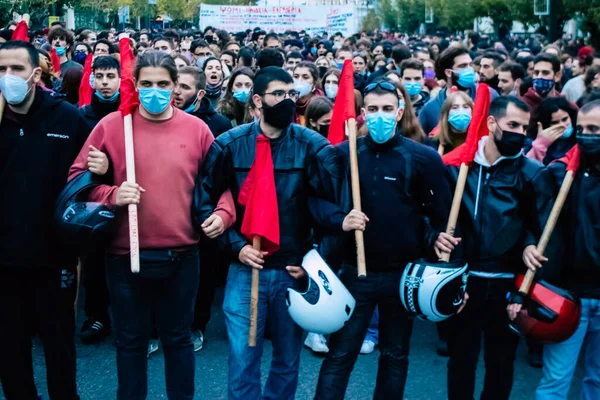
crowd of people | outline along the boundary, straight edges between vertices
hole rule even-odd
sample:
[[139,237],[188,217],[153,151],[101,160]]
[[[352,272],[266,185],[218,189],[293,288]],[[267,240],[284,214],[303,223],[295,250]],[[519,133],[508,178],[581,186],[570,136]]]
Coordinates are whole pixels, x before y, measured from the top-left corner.
[[[228,338],[228,399],[294,399],[302,345],[325,354],[314,399],[343,399],[357,356],[380,350],[374,399],[402,398],[408,372],[408,355],[414,317],[403,307],[398,290],[406,263],[419,258],[463,257],[469,264],[468,298],[461,313],[438,324],[438,354],[448,357],[447,393],[450,400],[474,399],[477,363],[483,347],[486,372],[481,399],[509,399],[519,336],[510,330],[507,294],[515,290],[514,274],[531,269],[553,284],[571,291],[581,299],[582,317],[576,333],[564,342],[544,345],[529,340],[529,362],[544,369],[536,399],[566,399],[580,353],[584,364],[581,399],[600,400],[600,203],[595,195],[600,193],[600,53],[580,40],[545,41],[542,37],[512,37],[495,42],[472,31],[464,35],[412,35],[375,31],[346,36],[332,32],[311,38],[305,31],[277,33],[256,29],[232,33],[207,26],[203,31],[125,31],[136,61],[133,77],[140,105],[132,113],[137,183],[128,182],[121,106],[121,57],[117,31],[68,30],[59,22],[42,31],[30,32],[30,43],[11,40],[13,25],[0,32],[0,90],[6,103],[0,122],[0,247],[0,338],[6,346],[0,359],[0,377],[6,400],[40,399],[33,380],[31,336],[38,334],[44,347],[50,399],[77,399],[74,304],[79,280],[85,292],[85,320],[78,337],[86,345],[116,333],[119,400],[147,398],[147,357],[163,347],[168,399],[195,398],[195,353],[202,349],[216,287],[225,284],[224,312]],[[355,312],[343,328],[328,337],[304,331],[290,318],[285,301],[287,289],[307,286],[301,258],[316,246],[356,300]],[[272,153],[281,243],[275,253],[257,250],[240,231],[245,211],[239,195],[265,137]],[[55,204],[65,185],[87,174],[96,182],[87,199],[115,210],[115,227],[105,240],[68,241],[56,225]],[[441,156],[464,144],[473,118],[475,94],[480,83],[489,85],[491,104],[485,122],[490,135],[482,137],[467,177],[456,237],[445,233],[459,168],[443,164]],[[352,61],[362,211],[351,208],[349,142],[332,147],[327,138],[345,61]],[[583,157],[553,240],[558,244],[542,255],[535,247],[565,172],[564,156],[577,145]],[[127,205],[138,205],[141,273],[131,273]],[[252,268],[260,270],[257,346],[248,347]],[[364,231],[368,276],[358,278],[354,230]],[[261,388],[260,367],[265,335],[273,344],[273,357],[266,384]],[[93,55],[90,78],[84,80],[84,65],[89,54]],[[88,105],[81,96],[86,85],[94,91]]]

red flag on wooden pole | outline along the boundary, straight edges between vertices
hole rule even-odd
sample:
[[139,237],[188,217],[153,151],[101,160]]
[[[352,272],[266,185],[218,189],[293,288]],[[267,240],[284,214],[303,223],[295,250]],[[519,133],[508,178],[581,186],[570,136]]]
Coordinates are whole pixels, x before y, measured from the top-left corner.
[[354,77],[352,61],[347,59],[343,65],[342,71],[339,84],[338,92],[334,103],[328,136],[330,143],[334,145],[346,140],[346,122],[350,119],[356,119],[354,91]]
[[91,103],[92,97],[94,90],[90,85],[90,77],[92,74],[92,68],[93,56],[92,54],[88,54],[85,61],[83,75],[80,85],[79,92],[79,106],[80,108]]
[[57,77],[60,77],[61,73],[61,65],[60,58],[57,54],[55,48],[53,47],[50,51],[50,56],[52,67],[54,72]]
[[27,21],[23,20],[21,20],[17,25],[12,35],[11,40],[18,40],[22,41],[29,42],[28,29],[28,25]]

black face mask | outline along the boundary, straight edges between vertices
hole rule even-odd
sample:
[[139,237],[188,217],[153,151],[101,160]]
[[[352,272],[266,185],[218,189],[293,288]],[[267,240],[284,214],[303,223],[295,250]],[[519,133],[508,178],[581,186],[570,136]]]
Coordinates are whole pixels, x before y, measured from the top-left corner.
[[322,78],[327,72],[328,71],[328,67],[321,66],[319,67],[318,68],[320,77]]
[[578,133],[576,136],[577,143],[580,150],[584,155],[586,159],[593,163],[596,163],[600,161],[600,134],[589,134]]
[[330,125],[331,124],[326,124],[322,125],[318,125],[318,132],[326,138],[328,137],[328,133]]
[[518,154],[522,149],[525,143],[526,136],[519,133],[508,131],[502,131],[501,139],[498,139],[496,135],[494,135],[494,141],[499,152],[503,156],[508,157],[512,157]]
[[263,100],[262,114],[265,122],[277,129],[285,129],[293,122],[295,115],[296,105],[294,101],[290,99],[284,99],[283,101],[273,106],[266,105]]

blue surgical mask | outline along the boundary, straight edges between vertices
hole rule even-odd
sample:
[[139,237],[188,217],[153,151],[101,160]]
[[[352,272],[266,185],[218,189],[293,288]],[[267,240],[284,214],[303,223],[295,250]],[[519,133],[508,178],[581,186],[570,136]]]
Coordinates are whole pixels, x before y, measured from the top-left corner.
[[554,80],[541,78],[536,78],[534,79],[533,80],[533,87],[537,94],[543,97],[547,96],[547,94],[551,91],[554,86]]
[[30,90],[28,83],[29,79],[33,76],[33,71],[29,78],[26,80],[18,76],[11,74],[6,74],[0,78],[0,90],[7,103],[14,105],[21,104],[25,99]]
[[399,99],[398,105],[399,104],[398,108],[404,110],[405,108],[405,101],[403,99]]
[[233,97],[238,101],[242,103],[246,103],[247,102],[249,97],[250,89],[244,88],[243,89],[239,89],[234,91],[233,93]]
[[160,114],[166,110],[169,105],[171,101],[171,90],[166,89],[154,88],[139,88],[139,98],[142,105],[149,113],[154,114]]
[[299,92],[299,97],[303,97],[309,94],[312,90],[312,86],[308,83],[304,81],[296,81],[294,84],[294,89]]
[[338,61],[337,64],[338,69],[342,70],[343,68],[344,61]]
[[381,144],[387,142],[395,134],[396,120],[396,113],[379,112],[368,114],[366,116],[366,123],[371,139],[375,142]]
[[196,107],[197,103],[197,98],[184,110],[183,110],[184,112],[189,114],[189,113],[193,112]]
[[65,55],[66,53],[66,48],[59,46],[55,47],[55,48],[57,55],[61,57]]
[[568,125],[570,126],[567,126],[564,133],[562,137],[566,139],[571,137],[574,130],[572,125]]
[[330,99],[333,100],[336,98],[338,91],[338,85],[330,84],[325,84],[325,92],[326,96]]
[[405,82],[404,85],[406,89],[408,94],[412,97],[419,95],[422,89],[422,83],[420,82]]
[[317,49],[314,47],[310,49],[310,51],[311,55],[315,56],[317,52]]
[[100,102],[105,103],[114,103],[118,98],[120,93],[117,89],[116,93],[109,98],[107,98],[103,97],[100,93],[96,91],[94,92],[95,96],[99,99]]
[[475,86],[476,76],[475,70],[471,67],[467,67],[457,72],[458,77],[456,83],[464,88],[469,88]]
[[465,131],[468,127],[470,123],[471,119],[471,112],[464,110],[458,110],[450,112],[448,119],[449,124],[457,131],[461,132]]
[[202,69],[204,65],[204,64],[208,58],[209,57],[201,57],[197,59],[196,63],[198,67]]

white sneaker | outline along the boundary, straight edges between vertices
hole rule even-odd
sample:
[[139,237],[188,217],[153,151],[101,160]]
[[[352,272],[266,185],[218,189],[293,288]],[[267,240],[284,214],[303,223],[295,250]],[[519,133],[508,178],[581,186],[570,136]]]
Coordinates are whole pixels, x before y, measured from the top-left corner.
[[204,340],[202,331],[198,330],[196,331],[192,331],[191,333],[191,337],[194,349],[194,353],[202,349]]
[[148,346],[148,351],[147,355],[148,357],[149,358],[151,354],[159,350],[159,340],[157,339],[151,339]]
[[374,351],[376,344],[373,342],[368,340],[364,340],[362,345],[361,347],[360,354],[367,355],[365,354],[370,354]]
[[322,335],[314,333],[308,333],[306,340],[304,341],[304,345],[311,349],[314,353],[328,353],[329,351],[325,337]]

